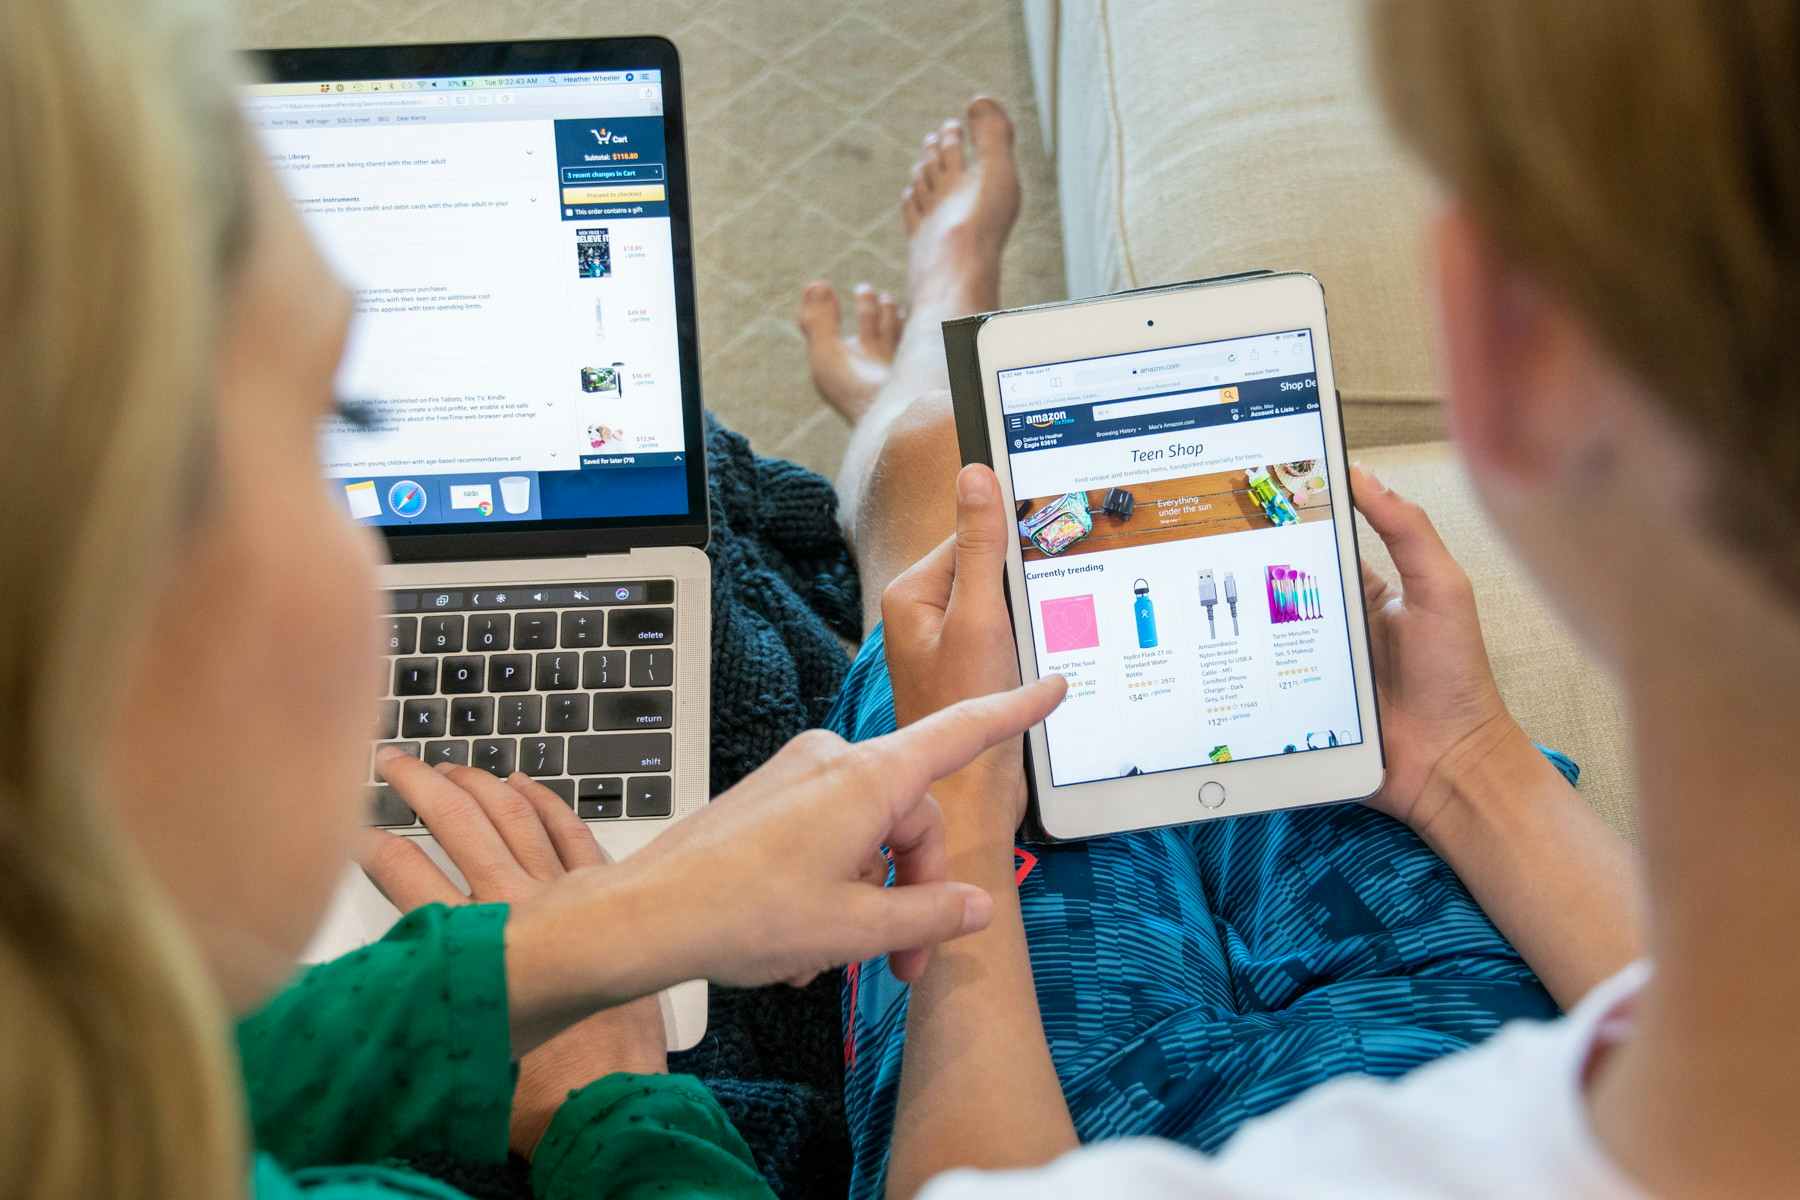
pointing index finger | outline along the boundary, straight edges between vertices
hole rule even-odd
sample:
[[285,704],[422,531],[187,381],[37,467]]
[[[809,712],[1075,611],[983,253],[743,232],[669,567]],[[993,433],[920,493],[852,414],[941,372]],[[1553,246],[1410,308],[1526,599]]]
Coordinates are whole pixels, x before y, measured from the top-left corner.
[[1068,685],[1061,675],[1051,675],[1019,688],[961,701],[910,724],[896,732],[864,744],[875,756],[890,804],[902,799],[911,800],[924,793],[932,783],[962,768],[992,746],[1017,735],[1043,719],[1061,703]]

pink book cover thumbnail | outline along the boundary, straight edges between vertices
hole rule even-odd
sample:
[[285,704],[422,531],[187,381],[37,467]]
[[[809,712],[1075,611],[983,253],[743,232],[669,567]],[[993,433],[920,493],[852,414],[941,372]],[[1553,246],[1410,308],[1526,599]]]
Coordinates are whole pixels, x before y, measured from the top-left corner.
[[1099,640],[1093,595],[1089,594],[1043,601],[1040,605],[1046,652],[1053,654],[1098,647]]

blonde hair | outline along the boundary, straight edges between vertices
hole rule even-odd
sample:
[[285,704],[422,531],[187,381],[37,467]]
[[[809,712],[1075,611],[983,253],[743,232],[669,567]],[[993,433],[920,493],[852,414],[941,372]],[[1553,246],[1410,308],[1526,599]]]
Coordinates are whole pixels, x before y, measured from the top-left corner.
[[1745,501],[1716,505],[1729,534],[1785,575],[1792,593],[1800,595],[1800,362],[1793,350],[1800,328],[1800,124],[1800,8],[1785,0],[1378,0],[1373,9],[1373,48],[1379,82],[1392,122],[1500,248],[1573,307],[1610,349],[1721,462],[1740,468],[1720,486],[1741,488]]
[[8,398],[0,466],[9,489],[0,534],[0,715],[17,740],[0,759],[0,1145],[0,1196],[208,1199],[246,1193],[249,1175],[242,1103],[222,1000],[164,895],[106,816],[89,739],[114,708],[122,657],[143,633],[140,616],[192,519],[210,445],[212,344],[248,205],[244,137],[235,109],[232,56],[216,16],[186,0],[6,0],[0,9],[0,378]]

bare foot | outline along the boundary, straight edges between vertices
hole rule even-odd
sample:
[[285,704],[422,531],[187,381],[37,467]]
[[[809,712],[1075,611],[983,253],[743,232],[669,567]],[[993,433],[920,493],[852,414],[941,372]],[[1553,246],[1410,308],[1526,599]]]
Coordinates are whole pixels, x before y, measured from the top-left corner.
[[1001,252],[1020,209],[1021,193],[1013,151],[1014,127],[1004,108],[993,98],[979,96],[970,103],[962,120],[950,119],[923,140],[923,151],[901,200],[902,223],[910,238],[909,287],[914,307],[941,306],[957,314],[997,308]]
[[[961,119],[949,119],[927,136],[901,203],[902,221],[909,239],[909,300],[934,344],[926,347],[911,340],[907,363],[942,374],[942,354],[935,342],[937,323],[945,318],[997,308],[1001,253],[1020,208],[1020,187],[1013,153],[1014,127],[1003,107],[990,97],[976,97]],[[891,378],[904,327],[895,299],[864,284],[855,289],[857,329],[853,337],[842,336],[839,296],[827,282],[814,281],[803,292],[798,321],[806,342],[812,380],[825,401],[854,425],[867,413],[877,394]],[[922,389],[938,381],[925,378],[916,381]]]
[[877,294],[868,283],[855,288],[857,328],[853,337],[842,336],[840,302],[834,289],[826,282],[814,281],[803,292],[798,322],[806,341],[811,378],[824,400],[853,424],[861,418],[890,374],[903,323],[894,297],[886,293]]

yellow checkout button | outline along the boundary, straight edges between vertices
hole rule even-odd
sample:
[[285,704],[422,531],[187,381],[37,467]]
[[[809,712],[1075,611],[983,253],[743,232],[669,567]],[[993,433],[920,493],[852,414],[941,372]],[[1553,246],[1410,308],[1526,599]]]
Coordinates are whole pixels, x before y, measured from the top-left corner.
[[665,184],[643,184],[563,187],[563,205],[596,205],[663,202],[666,197]]

